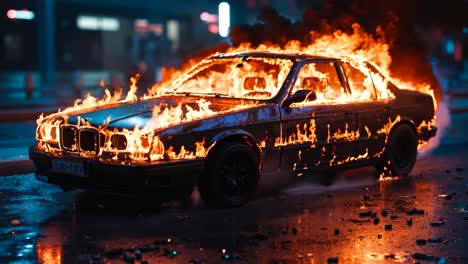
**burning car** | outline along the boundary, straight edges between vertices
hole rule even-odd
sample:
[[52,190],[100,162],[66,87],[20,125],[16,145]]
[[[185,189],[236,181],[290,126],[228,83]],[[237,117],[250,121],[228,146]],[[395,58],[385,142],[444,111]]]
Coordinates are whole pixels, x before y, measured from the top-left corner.
[[343,57],[338,58],[266,52],[247,52],[232,54],[219,54],[206,58],[180,76],[158,95],[140,100],[124,100],[64,111],[38,120],[36,137],[39,143],[30,148],[30,157],[35,163],[37,179],[66,188],[74,188],[137,194],[150,193],[165,197],[173,195],[188,195],[196,184],[207,205],[219,207],[240,206],[249,200],[263,182],[285,180],[310,172],[326,172],[367,165],[375,165],[381,173],[404,176],[410,173],[416,161],[417,149],[435,135],[434,116],[435,103],[432,96],[412,90],[400,89],[371,63]]

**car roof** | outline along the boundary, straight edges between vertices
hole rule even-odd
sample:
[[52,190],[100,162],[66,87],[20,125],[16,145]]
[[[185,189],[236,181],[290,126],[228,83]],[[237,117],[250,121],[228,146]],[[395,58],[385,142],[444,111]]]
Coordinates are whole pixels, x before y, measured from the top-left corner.
[[234,53],[218,54],[211,57],[212,58],[223,58],[246,57],[256,57],[277,58],[293,60],[316,59],[326,59],[333,60],[338,58],[320,56],[301,53],[286,53],[264,52],[244,52],[242,53]]

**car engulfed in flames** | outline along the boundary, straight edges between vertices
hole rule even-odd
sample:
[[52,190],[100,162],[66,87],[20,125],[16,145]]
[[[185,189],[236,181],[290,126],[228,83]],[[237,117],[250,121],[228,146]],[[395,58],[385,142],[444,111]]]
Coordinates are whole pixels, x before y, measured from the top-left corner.
[[136,80],[132,79],[133,84],[125,99],[108,93],[100,100],[90,96],[73,107],[49,116],[39,118],[36,136],[38,144],[30,148],[30,157],[35,162],[37,178],[62,187],[102,190],[114,192],[155,193],[165,198],[175,195],[188,195],[197,183],[201,195],[210,206],[238,206],[244,204],[258,188],[259,184],[273,180],[276,184],[288,182],[292,175],[299,176],[312,171],[328,172],[343,168],[375,164],[381,176],[388,174],[407,176],[415,164],[417,151],[437,132],[434,123],[435,101],[427,86],[423,92],[398,88],[395,81],[384,74],[374,65],[361,58],[344,56],[328,57],[260,51],[248,52],[217,54],[203,60],[171,82],[166,89],[159,88],[143,98],[135,98]]

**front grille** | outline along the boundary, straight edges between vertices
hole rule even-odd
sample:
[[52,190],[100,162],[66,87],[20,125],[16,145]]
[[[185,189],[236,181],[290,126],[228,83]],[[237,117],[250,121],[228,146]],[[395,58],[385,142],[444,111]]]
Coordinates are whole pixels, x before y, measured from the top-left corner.
[[90,152],[94,152],[97,154],[99,151],[99,133],[97,129],[93,128],[83,128],[79,130],[79,139],[80,149],[81,151]]
[[101,146],[102,148],[105,141],[105,134],[99,133],[96,128],[88,127],[79,128],[73,125],[63,125],[60,129],[61,136],[60,139],[60,145],[63,150],[70,152],[85,152],[88,154],[98,154]]
[[78,128],[74,126],[70,125],[65,125],[61,127],[61,135],[60,139],[61,147],[65,150],[73,152],[77,152],[78,150]]

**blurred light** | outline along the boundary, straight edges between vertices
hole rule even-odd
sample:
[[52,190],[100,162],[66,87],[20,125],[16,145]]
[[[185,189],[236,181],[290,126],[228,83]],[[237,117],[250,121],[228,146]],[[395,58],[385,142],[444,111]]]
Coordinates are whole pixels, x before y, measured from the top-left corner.
[[163,25],[161,24],[150,24],[149,27],[149,31],[152,31],[155,35],[160,36],[164,32],[163,27]]
[[209,24],[208,26],[208,30],[210,33],[217,34],[219,33],[219,29],[218,25],[214,24]]
[[152,32],[156,35],[159,36],[163,34],[164,30],[163,24],[159,23],[151,23],[146,19],[136,19],[134,22],[134,30],[137,32]]
[[120,27],[120,24],[118,20],[119,19],[107,17],[84,16],[78,16],[77,21],[77,26],[79,29],[88,30],[92,30],[113,31],[118,31]]
[[463,29],[463,33],[466,34],[468,34],[468,27],[464,27]]
[[179,30],[180,32],[179,22],[176,20],[170,20],[168,21],[167,22],[166,28],[167,32],[167,38],[172,41],[172,49],[176,51],[179,46]]
[[134,22],[134,26],[137,28],[141,27],[142,28],[146,28],[149,24],[148,20],[146,19],[136,19]]
[[26,20],[30,20],[34,19],[35,16],[34,12],[25,9],[23,10],[19,10],[9,9],[6,14],[9,19],[17,19]]
[[455,44],[453,40],[447,40],[445,46],[445,47],[447,54],[452,55],[454,54],[455,48]]
[[226,2],[221,2],[218,7],[218,12],[219,22],[218,20],[219,33],[221,37],[227,37],[229,32],[230,24],[230,5]]
[[207,20],[209,15],[208,12],[203,12],[202,14],[201,12],[200,18],[202,21],[206,21]]
[[120,25],[118,20],[114,18],[102,18],[101,21],[101,29],[107,31],[115,31],[119,30],[119,27]]
[[209,13],[208,12],[204,12],[200,14],[200,19],[205,22],[208,23],[217,23],[218,21],[218,15]]

